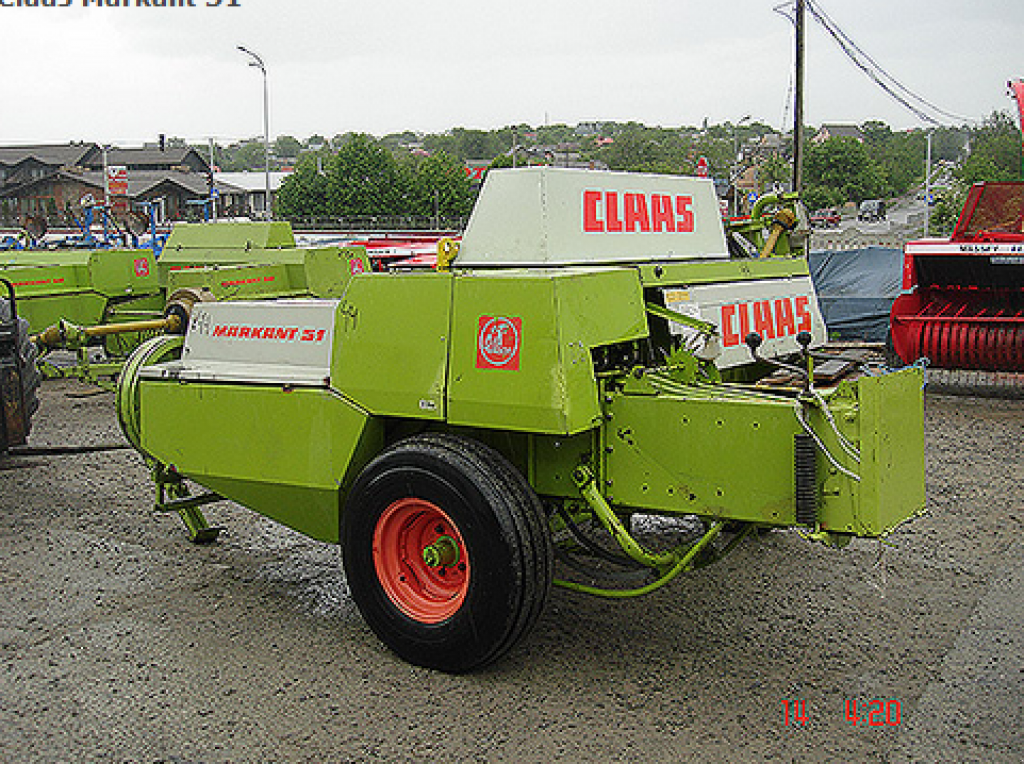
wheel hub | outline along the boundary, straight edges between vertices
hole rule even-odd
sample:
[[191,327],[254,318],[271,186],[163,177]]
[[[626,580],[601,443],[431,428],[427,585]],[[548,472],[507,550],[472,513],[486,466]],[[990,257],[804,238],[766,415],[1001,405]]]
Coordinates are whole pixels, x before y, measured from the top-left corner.
[[392,602],[406,615],[423,623],[438,623],[454,615],[460,608],[468,591],[470,568],[465,546],[457,527],[447,514],[431,502],[417,498],[404,498],[394,502],[384,510],[376,525],[373,542],[374,566],[382,588]]

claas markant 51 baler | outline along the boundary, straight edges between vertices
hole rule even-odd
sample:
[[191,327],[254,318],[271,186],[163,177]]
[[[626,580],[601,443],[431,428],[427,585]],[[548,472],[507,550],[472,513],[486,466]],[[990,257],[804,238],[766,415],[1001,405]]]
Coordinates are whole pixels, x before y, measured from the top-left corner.
[[[349,590],[369,625],[388,646],[407,661],[451,672],[470,671],[504,656],[534,625],[552,585],[608,597],[638,596],[725,555],[755,530],[796,526],[810,537],[839,547],[852,537],[882,537],[924,508],[922,377],[919,368],[883,374],[842,359],[815,359],[826,333],[803,258],[771,255],[783,245],[793,212],[772,216],[762,251],[728,247],[712,183],[688,178],[534,168],[490,173],[454,261],[437,269],[350,274],[334,299],[202,302],[193,305],[186,336],[152,339],[131,357],[118,386],[118,412],[125,434],[154,467],[159,508],[180,512],[196,542],[215,537],[200,507],[228,498],[310,536],[341,545]],[[622,589],[595,575],[556,576],[556,555],[571,562],[586,558],[648,577]],[[651,516],[682,518],[694,532],[678,546],[658,550],[639,536]]]

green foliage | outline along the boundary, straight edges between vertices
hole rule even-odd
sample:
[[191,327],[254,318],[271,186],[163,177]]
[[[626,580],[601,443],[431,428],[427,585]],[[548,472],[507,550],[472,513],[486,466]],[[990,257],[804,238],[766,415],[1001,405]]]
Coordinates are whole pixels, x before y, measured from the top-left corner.
[[953,229],[963,206],[966,192],[958,185],[942,192],[937,195],[930,219],[930,233],[937,235],[949,235]]
[[923,180],[926,149],[926,134],[919,130],[894,133],[884,122],[870,121],[860,126],[865,139],[862,143],[852,138],[834,138],[819,144],[809,144],[804,165],[804,183],[803,196],[808,206],[813,209],[826,206],[838,206],[848,202],[858,203],[864,199],[893,197],[905,194]]
[[969,131],[965,128],[940,127],[933,131],[932,144],[932,162],[957,162],[962,158],[969,139]]
[[400,166],[391,153],[377,143],[370,135],[356,135],[339,149],[328,171],[328,206],[333,215],[390,215],[407,213],[411,192],[411,180],[407,168]]
[[[738,167],[736,154],[754,139],[775,131],[763,123],[743,121],[702,127],[652,128],[636,122],[587,123],[576,128],[562,123],[537,127],[521,124],[490,131],[457,127],[443,134],[421,135],[411,131],[392,133],[381,139],[349,133],[335,135],[319,156],[320,166],[307,150],[325,140],[320,135],[309,138],[294,175],[282,189],[279,203],[285,215],[341,215],[434,214],[435,189],[440,214],[465,215],[472,206],[472,194],[462,166],[469,160],[491,160],[490,167],[512,167],[512,145],[518,146],[517,166],[546,162],[543,151],[569,146],[578,152],[580,160],[615,170],[652,173],[693,174],[699,157],[707,157],[712,177],[728,179]],[[882,121],[868,121],[861,126],[865,142],[839,138],[805,147],[803,196],[811,209],[906,194],[923,182],[927,132],[920,130],[895,132]],[[942,127],[932,130],[932,163],[963,161],[955,176],[955,188],[938,199],[932,221],[955,222],[967,184],[980,180],[996,180],[1021,177],[1021,135],[1008,114],[996,113],[977,128]],[[263,170],[262,141],[251,141],[219,150],[223,170]],[[789,180],[793,172],[786,157],[762,153],[756,160],[762,193]],[[296,140],[284,135],[275,142],[278,152],[295,151]],[[413,145],[422,145],[429,156],[409,152]],[[741,164],[751,162],[748,150]]]
[[986,181],[1017,180],[1021,178],[1022,165],[1021,150],[1021,133],[1008,114],[1004,112],[993,112],[979,127],[971,131],[971,153],[963,163],[957,175],[967,185],[977,182]]
[[877,149],[878,160],[885,178],[885,189],[883,195],[892,197],[905,194],[924,177],[926,154],[926,134],[920,130],[911,132],[890,133],[886,142]]
[[760,192],[763,193],[772,189],[776,184],[783,185],[792,179],[793,173],[791,163],[779,156],[772,156],[760,165],[759,172]]
[[969,131],[970,153],[954,172],[954,183],[949,189],[938,195],[930,220],[932,229],[938,233],[947,234],[951,232],[958,218],[970,186],[977,182],[1019,180],[1022,176],[1022,155],[1021,132],[1009,114],[1002,112],[993,112],[981,125]]
[[265,165],[265,153],[262,141],[249,141],[221,149],[218,153],[220,160],[219,164],[223,172],[235,172],[263,170]]
[[328,193],[328,180],[326,175],[318,169],[316,158],[308,154],[300,160],[295,172],[285,179],[276,195],[277,213],[285,217],[299,217],[322,216],[329,214]]
[[874,157],[867,143],[861,143],[852,138],[832,138],[821,143],[808,145],[803,167],[804,177],[803,199],[810,209],[814,209],[826,206],[840,206],[848,201],[858,202],[883,195],[886,187],[884,170]]
[[453,158],[463,162],[471,160],[484,160],[495,157],[510,150],[513,143],[513,131],[518,133],[517,139],[521,142],[525,133],[531,131],[527,125],[515,128],[511,127],[493,131],[486,131],[474,129],[456,128],[445,134],[425,136],[423,141],[425,149],[431,154],[445,153]]
[[488,167],[490,169],[513,168],[513,159],[511,154],[500,154],[491,161]]
[[665,174],[693,173],[696,157],[690,157],[691,142],[688,136],[682,136],[679,131],[648,128],[636,123],[629,123],[622,126],[608,126],[606,137],[612,138],[612,142],[595,148],[583,155],[588,159],[606,164],[611,170]]
[[462,163],[442,152],[419,161],[405,154],[403,161],[369,135],[352,135],[333,155],[329,152],[307,153],[300,160],[295,172],[285,180],[278,194],[278,211],[285,217],[417,215],[428,216],[436,213],[445,216],[462,216],[468,214],[473,204],[472,190]]
[[447,216],[459,216],[468,215],[472,208],[473,198],[470,183],[462,163],[442,151],[425,159],[419,164],[413,181],[412,198],[412,209],[418,214],[436,214]]
[[303,147],[301,143],[295,138],[291,136],[283,135],[277,138],[274,142],[272,148],[274,156],[281,158],[289,158],[293,159],[298,157],[302,151]]

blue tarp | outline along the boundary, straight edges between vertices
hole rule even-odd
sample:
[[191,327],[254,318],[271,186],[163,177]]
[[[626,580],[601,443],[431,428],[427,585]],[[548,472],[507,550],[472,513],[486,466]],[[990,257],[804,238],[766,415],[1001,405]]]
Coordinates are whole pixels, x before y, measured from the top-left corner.
[[885,342],[889,328],[889,317],[892,303],[901,291],[902,277],[902,250],[893,248],[868,247],[854,250],[811,252],[808,257],[809,267],[830,340]]

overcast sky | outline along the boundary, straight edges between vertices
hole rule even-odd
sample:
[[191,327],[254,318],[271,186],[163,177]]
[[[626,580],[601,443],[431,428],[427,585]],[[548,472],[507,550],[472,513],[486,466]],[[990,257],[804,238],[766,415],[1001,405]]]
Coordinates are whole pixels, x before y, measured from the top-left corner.
[[[506,125],[612,120],[671,126],[740,120],[747,115],[777,127],[783,123],[793,64],[793,25],[772,9],[783,0],[255,0],[194,1],[195,8],[83,7],[83,0],[49,0],[72,7],[6,7],[25,0],[0,0],[3,72],[0,76],[0,144],[84,140],[136,146],[163,133],[199,142],[212,137],[224,142],[263,134],[261,76],[235,47],[244,44],[264,57],[269,73],[271,135],[311,136],[361,131],[379,135],[404,130],[439,132],[452,127],[496,128]],[[1024,76],[1024,3],[1020,0],[817,0],[855,42],[907,87],[949,112],[980,119],[997,110],[1011,110],[1005,81]],[[808,18],[806,120],[810,125],[880,119],[899,129],[922,122],[884,94],[847,60],[820,26]]]

